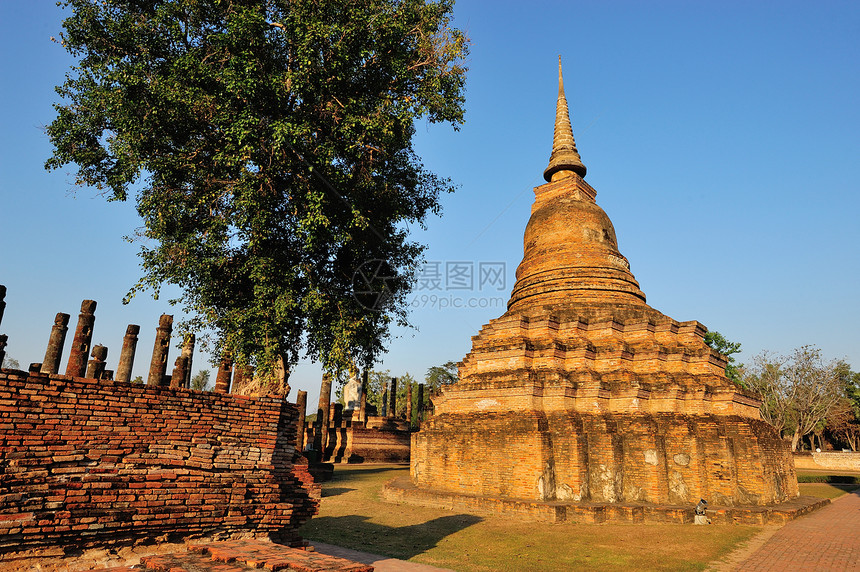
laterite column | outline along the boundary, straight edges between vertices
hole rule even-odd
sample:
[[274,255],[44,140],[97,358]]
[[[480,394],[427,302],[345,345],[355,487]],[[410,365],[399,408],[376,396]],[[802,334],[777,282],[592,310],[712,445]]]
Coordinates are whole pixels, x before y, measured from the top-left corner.
[[66,375],[77,377],[84,377],[86,371],[93,331],[95,317],[94,314],[97,304],[94,300],[83,300],[80,311],[67,366]]
[[167,369],[167,359],[169,351],[169,346],[172,329],[173,315],[162,314],[159,320],[159,325],[156,331],[156,336],[147,383],[147,385],[152,385],[159,386],[163,385]]
[[68,323],[70,318],[70,314],[61,313],[57,313],[52,327],[46,352],[40,371],[45,374],[58,374],[63,348],[68,328]]
[[116,381],[130,382],[140,327],[139,325],[129,324],[123,341],[117,372]]

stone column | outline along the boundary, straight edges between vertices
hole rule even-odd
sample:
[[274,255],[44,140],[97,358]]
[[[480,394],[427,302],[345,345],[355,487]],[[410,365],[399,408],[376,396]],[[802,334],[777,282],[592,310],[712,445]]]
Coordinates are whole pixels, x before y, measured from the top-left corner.
[[151,385],[160,386],[164,384],[164,378],[166,374],[170,340],[172,329],[173,316],[164,314],[160,318],[156,333],[150,368],[147,381],[147,385]]
[[58,374],[63,348],[68,329],[69,315],[64,313],[57,313],[54,324],[51,331],[45,356],[40,369],[41,373],[48,374]]
[[378,413],[382,417],[387,417],[388,407],[389,391],[389,387],[387,382],[382,390],[382,410]]
[[406,417],[407,425],[411,430],[412,424],[412,382],[408,381],[406,387]]
[[306,432],[305,427],[305,422],[307,403],[307,392],[300,389],[297,393],[296,406],[298,411],[297,428],[296,448],[300,453],[304,447],[304,441]]
[[230,389],[233,365],[232,359],[223,357],[220,362],[218,371],[216,377],[214,392],[221,393],[228,393]]
[[390,381],[389,403],[388,416],[390,418],[394,418],[396,415],[397,384],[397,379],[393,376]]
[[181,356],[186,358],[186,373],[184,381],[182,383],[181,387],[190,388],[190,383],[192,375],[193,356],[195,347],[196,339],[195,334],[186,334],[181,351]]
[[6,305],[5,301],[5,297],[7,289],[6,289],[5,285],[0,285],[0,324],[2,324],[2,320],[4,313]]
[[140,327],[139,325],[129,324],[123,341],[116,377],[117,381],[130,382]]
[[327,447],[330,410],[330,404],[332,380],[330,374],[324,373],[322,379],[318,404],[317,421],[317,429],[315,437],[315,447],[320,453],[320,461],[323,461],[326,445]]
[[94,300],[83,300],[80,311],[67,366],[66,375],[70,376],[81,377],[85,376],[95,318],[94,314],[97,304]]
[[[5,285],[0,285],[0,322],[1,324],[6,305],[5,301],[6,289]],[[5,348],[7,344],[8,339],[7,335],[0,334],[0,367],[2,367],[3,362],[5,358]]]
[[421,420],[423,420],[424,404],[424,384],[419,384],[418,387],[417,412],[417,424],[420,429]]
[[366,416],[366,411],[368,382],[369,372],[365,369],[362,376],[362,390],[360,400],[359,420],[363,425],[366,424],[367,417]]
[[86,373],[86,377],[90,379],[100,379],[105,369],[105,362],[109,348],[101,345],[97,345],[92,348],[92,359],[89,361]]
[[171,377],[170,387],[176,389],[181,388],[185,388],[185,380],[187,379],[188,357],[184,355],[181,355],[177,357]]
[[331,426],[334,428],[340,428],[343,423],[343,410],[344,406],[342,404],[335,402],[331,402],[332,414],[332,421]]

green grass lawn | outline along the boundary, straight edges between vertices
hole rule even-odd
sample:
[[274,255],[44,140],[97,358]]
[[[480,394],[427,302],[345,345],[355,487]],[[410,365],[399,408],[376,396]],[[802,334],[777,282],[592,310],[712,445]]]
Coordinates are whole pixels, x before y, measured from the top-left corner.
[[323,496],[319,514],[299,530],[305,538],[372,553],[463,571],[651,570],[704,570],[709,562],[719,559],[760,531],[762,527],[735,525],[610,524],[588,525],[566,524],[541,524],[500,517],[481,517],[436,509],[386,503],[380,497],[381,488],[389,479],[409,473],[406,466],[354,465],[336,467],[333,481],[323,484]]
[[[826,482],[800,482],[799,485],[801,495],[808,495],[817,497],[834,499],[860,488],[860,484],[846,484]],[[855,480],[860,480],[860,472],[852,471],[835,471],[807,469],[797,471],[798,480],[810,480],[809,476],[823,481],[834,480],[833,477],[855,477]]]
[[822,498],[834,499],[856,490],[860,487],[860,485],[854,484],[840,484],[818,483],[799,483],[800,494]]

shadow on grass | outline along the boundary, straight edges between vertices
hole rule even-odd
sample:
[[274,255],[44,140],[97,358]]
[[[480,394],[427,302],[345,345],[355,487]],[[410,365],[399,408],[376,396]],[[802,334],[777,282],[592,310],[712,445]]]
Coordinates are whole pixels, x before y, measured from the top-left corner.
[[324,487],[322,490],[321,495],[323,498],[327,497],[331,497],[357,490],[355,488],[339,487]]
[[479,517],[465,514],[440,517],[420,524],[398,527],[391,527],[370,522],[370,516],[351,515],[336,517],[315,517],[301,529],[301,534],[306,538],[334,545],[364,552],[388,556],[405,560],[425,552],[434,547],[444,538],[483,520]]
[[408,469],[410,464],[405,463],[403,464],[389,464],[378,466],[371,466],[351,464],[336,464],[334,473],[335,479],[339,476],[343,478],[348,478],[351,476],[367,475],[386,472],[388,471]]

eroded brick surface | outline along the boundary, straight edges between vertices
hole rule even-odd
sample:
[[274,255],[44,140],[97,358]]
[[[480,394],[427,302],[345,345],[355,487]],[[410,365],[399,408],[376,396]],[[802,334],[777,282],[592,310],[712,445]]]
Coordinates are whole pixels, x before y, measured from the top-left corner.
[[293,463],[297,413],[293,405],[274,397],[255,398],[71,377],[16,373],[5,370],[0,375],[0,551],[15,551],[46,546],[90,547],[124,543],[136,538],[191,537],[248,533],[277,536],[288,541],[299,541],[294,531],[317,511],[319,492],[305,466]]

